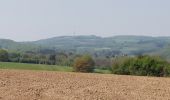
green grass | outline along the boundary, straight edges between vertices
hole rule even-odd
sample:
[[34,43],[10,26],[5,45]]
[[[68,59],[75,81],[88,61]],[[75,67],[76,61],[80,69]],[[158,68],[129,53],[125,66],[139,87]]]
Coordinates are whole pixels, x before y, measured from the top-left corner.
[[60,71],[71,72],[72,71],[72,67],[61,66],[53,65],[47,65],[37,64],[33,64],[19,63],[5,62],[0,62],[0,69],[16,69],[31,70],[38,70],[53,71]]
[[106,74],[111,74],[111,71],[109,70],[97,69],[94,70],[95,73]]
[[[21,63],[7,62],[0,62],[0,69],[13,69],[28,70],[37,70],[52,71],[60,71],[67,72],[71,72],[74,70],[72,69],[74,68],[65,66],[51,65],[36,64]],[[108,70],[98,69],[95,69],[94,72],[95,73],[108,74],[112,73]]]

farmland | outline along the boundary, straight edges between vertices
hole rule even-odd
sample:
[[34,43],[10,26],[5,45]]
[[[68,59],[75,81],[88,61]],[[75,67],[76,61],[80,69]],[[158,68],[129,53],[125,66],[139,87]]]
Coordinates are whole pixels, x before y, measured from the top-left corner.
[[20,63],[3,62],[0,62],[0,69],[13,69],[28,70],[38,70],[36,71],[40,70],[53,71],[67,71],[65,72],[69,71],[72,71],[72,68],[71,67],[61,66],[53,65],[49,65],[35,64]]
[[126,0],[124,1],[116,0],[35,0],[0,0],[0,85],[0,100],[170,100],[170,17],[170,13],[168,13],[170,9],[170,0]]
[[36,71],[28,70],[30,71],[22,70],[13,70],[1,69],[0,72],[0,99],[5,100],[61,100],[168,100],[170,97],[170,79],[168,78],[151,77],[131,76],[127,76],[107,74],[101,74],[79,73],[66,72],[42,71]]
[[[72,67],[65,66],[51,65],[38,64],[34,64],[20,63],[6,62],[0,62],[0,69],[12,69],[25,70],[29,70],[44,71],[42,70],[47,71],[58,71],[67,72],[71,72],[73,71]],[[96,73],[107,74],[112,73],[108,70],[96,69],[93,71]]]

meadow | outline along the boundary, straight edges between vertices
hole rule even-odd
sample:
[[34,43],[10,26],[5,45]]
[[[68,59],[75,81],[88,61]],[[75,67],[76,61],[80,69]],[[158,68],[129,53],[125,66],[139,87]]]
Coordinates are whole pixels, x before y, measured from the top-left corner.
[[53,71],[61,71],[68,72],[72,71],[72,68],[70,67],[64,66],[50,65],[36,64],[21,63],[6,62],[0,62],[0,68],[3,69],[14,69],[29,70],[38,70]]
[[[29,70],[44,71],[56,71],[69,72],[73,72],[73,68],[68,66],[64,66],[52,65],[36,64],[21,63],[7,62],[0,62],[0,69],[12,69],[25,70]],[[112,73],[108,70],[98,69],[94,69],[94,73],[108,74]]]

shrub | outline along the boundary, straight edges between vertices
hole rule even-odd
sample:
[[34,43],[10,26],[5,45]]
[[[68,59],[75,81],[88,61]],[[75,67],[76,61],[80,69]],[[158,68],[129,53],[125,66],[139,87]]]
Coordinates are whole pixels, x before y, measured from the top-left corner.
[[91,56],[87,55],[84,55],[84,56],[76,58],[74,62],[74,71],[79,72],[93,72],[95,67],[93,66],[95,65],[94,61]]
[[116,58],[114,59],[112,69],[111,69],[114,74],[115,74],[129,75],[130,74],[128,68],[126,67],[130,65],[127,64],[131,61],[128,61],[131,59],[128,57],[119,57],[121,58]]
[[167,62],[159,57],[153,56],[139,56],[137,57],[133,57],[119,58],[115,59],[112,67],[112,72],[115,74],[132,75],[136,75],[149,76],[168,76],[170,73],[170,69]]

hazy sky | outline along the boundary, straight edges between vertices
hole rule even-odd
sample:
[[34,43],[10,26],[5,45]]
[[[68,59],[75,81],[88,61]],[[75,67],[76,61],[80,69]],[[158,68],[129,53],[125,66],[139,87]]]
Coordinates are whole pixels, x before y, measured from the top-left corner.
[[161,35],[166,36],[170,35],[170,0],[0,0],[0,38],[7,38],[15,40],[20,41],[36,40],[55,36],[68,35],[73,35],[74,33],[77,35],[96,35],[103,36],[126,35],[146,35],[159,36]]

